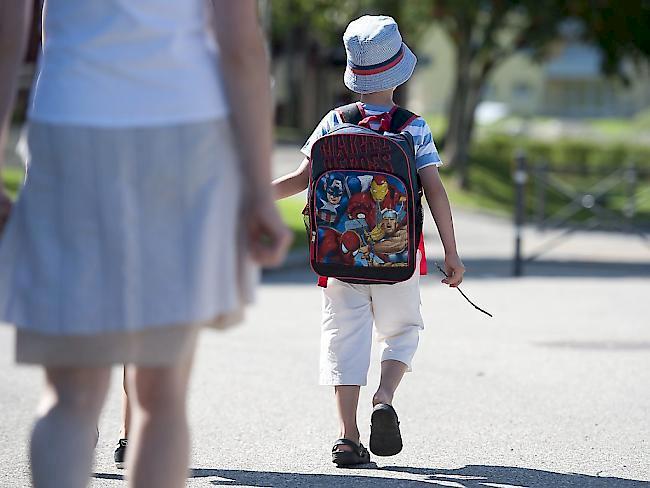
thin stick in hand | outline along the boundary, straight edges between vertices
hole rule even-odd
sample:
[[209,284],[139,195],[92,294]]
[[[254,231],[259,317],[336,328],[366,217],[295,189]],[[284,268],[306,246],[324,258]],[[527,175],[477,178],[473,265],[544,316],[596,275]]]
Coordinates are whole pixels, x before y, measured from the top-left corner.
[[[459,292],[465,299],[468,302],[476,309],[492,318],[494,316],[481,308],[472,302],[463,292],[459,287],[455,287]],[[437,262],[433,262],[437,268],[445,277],[449,278],[448,274],[441,268]]]

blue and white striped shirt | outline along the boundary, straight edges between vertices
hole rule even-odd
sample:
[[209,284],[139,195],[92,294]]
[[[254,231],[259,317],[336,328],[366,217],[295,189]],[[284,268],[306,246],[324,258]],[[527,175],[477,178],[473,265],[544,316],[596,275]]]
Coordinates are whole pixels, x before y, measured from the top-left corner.
[[[418,171],[425,167],[433,165],[438,166],[443,165],[434,142],[432,136],[429,126],[423,118],[418,116],[404,130],[412,135],[416,151],[416,166]],[[337,126],[343,123],[339,115],[335,110],[331,110],[321,121],[301,149],[301,153],[310,158],[311,148],[314,142],[319,138],[325,135]],[[391,107],[387,107],[367,104],[362,104],[367,116],[378,115],[390,111]],[[371,129],[378,129],[378,123],[376,127],[371,125]]]

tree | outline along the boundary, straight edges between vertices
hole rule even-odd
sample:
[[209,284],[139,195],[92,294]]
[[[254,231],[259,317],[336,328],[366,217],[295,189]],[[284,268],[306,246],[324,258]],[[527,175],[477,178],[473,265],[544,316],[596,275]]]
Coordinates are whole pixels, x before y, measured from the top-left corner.
[[472,0],[437,0],[432,10],[432,17],[446,31],[456,50],[455,82],[448,113],[448,127],[444,146],[446,159],[449,165],[457,171],[461,186],[465,188],[469,187],[468,170],[468,157],[474,125],[474,114],[490,75],[498,65],[518,50],[538,48],[536,53],[556,37],[556,26],[559,19],[554,1],[546,0],[531,1],[503,0],[476,1]]
[[[367,14],[383,14],[393,16],[398,22],[406,41],[411,43],[428,25],[418,14],[424,6],[430,5],[430,0],[411,0],[407,2],[400,0],[347,0],[343,2],[330,0],[270,0],[270,36],[272,49],[275,55],[282,54],[287,62],[287,81],[292,98],[284,122],[305,131],[311,130],[316,122],[307,107],[319,93],[317,86],[323,67],[333,61],[340,62],[343,70],[345,57],[343,50],[342,35],[348,23],[359,16]],[[397,96],[404,98],[404,90],[400,90]]]
[[454,67],[456,82],[449,107],[448,130],[445,139],[445,156],[450,166],[456,170],[462,187],[468,188],[468,156],[474,125],[474,114],[489,76],[499,64],[517,51],[526,50],[536,59],[543,59],[553,45],[559,41],[558,28],[569,19],[577,19],[582,25],[582,38],[595,44],[603,53],[603,72],[624,77],[622,59],[648,59],[650,51],[650,38],[647,27],[650,21],[650,8],[648,0],[629,0],[623,3],[607,0],[437,0],[431,6],[429,14],[448,34],[456,49],[456,63]]
[[319,91],[317,85],[321,77],[321,72],[325,65],[331,61],[332,54],[339,45],[342,50],[341,35],[348,21],[358,13],[360,1],[336,2],[326,0],[271,0],[271,15],[270,38],[272,51],[275,56],[282,55],[286,61],[286,81],[291,98],[282,122],[307,134],[315,124],[313,111],[309,109]]
[[637,62],[647,61],[650,57],[650,0],[627,0],[623,2],[615,2],[611,0],[573,0],[565,5],[564,16],[580,19],[584,27],[582,36],[586,41],[591,42],[600,48],[603,58],[603,72],[607,74],[616,75],[626,81],[627,74],[622,60],[629,60]]

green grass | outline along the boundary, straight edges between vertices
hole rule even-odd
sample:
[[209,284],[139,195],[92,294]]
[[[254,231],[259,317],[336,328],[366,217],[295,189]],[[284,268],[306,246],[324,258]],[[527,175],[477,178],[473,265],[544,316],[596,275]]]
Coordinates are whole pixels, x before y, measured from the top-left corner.
[[294,237],[292,248],[299,248],[305,246],[307,242],[306,232],[302,212],[305,205],[305,196],[295,196],[279,200],[277,203],[278,207],[283,219],[288,227],[292,230]]
[[603,134],[615,136],[624,135],[633,135],[645,131],[650,130],[650,108],[640,112],[633,117],[621,118],[600,118],[589,121],[589,125],[601,131]]
[[[443,173],[443,179],[452,207],[466,208],[506,216],[512,216],[514,207],[515,191],[509,164],[490,159],[476,157],[472,164],[470,172],[470,190],[461,189],[454,174]],[[632,222],[647,226],[650,221],[650,180],[639,181],[635,194],[636,200],[636,211]],[[628,202],[625,186],[622,182],[609,192],[599,203],[615,213],[623,219],[622,212]],[[603,176],[561,175],[554,175],[577,192],[588,193]],[[554,190],[546,190],[546,217],[550,216],[569,203],[570,199]],[[537,190],[535,178],[530,178],[525,189],[528,219],[534,219],[537,203]],[[572,222],[582,222],[592,217],[593,213],[582,209],[572,218]]]
[[477,125],[474,137],[475,141],[495,135],[504,134],[512,138],[528,138],[544,140],[548,140],[547,132],[549,128],[548,124],[554,122],[570,122],[573,130],[577,131],[573,137],[588,143],[598,142],[603,143],[625,142],[638,143],[637,136],[645,136],[650,129],[650,108],[631,117],[603,117],[572,120],[557,119],[539,116],[527,117],[516,115],[510,115],[490,123]]
[[9,167],[5,167],[2,172],[3,180],[4,187],[11,199],[15,199],[16,196],[22,184],[24,177],[24,172],[21,168]]
[[635,132],[636,128],[633,119],[610,118],[594,119],[589,124],[590,126],[596,129],[600,132],[608,136],[620,136]]
[[[507,216],[512,212],[513,190],[507,187],[507,182],[497,178],[482,169],[478,168],[471,172],[471,180],[474,189],[477,184],[481,191],[473,190],[467,191],[460,188],[456,177],[448,174],[443,174],[442,179],[452,207],[457,207],[470,210],[477,210],[490,213],[497,215]],[[495,199],[495,193],[500,189],[503,191]]]

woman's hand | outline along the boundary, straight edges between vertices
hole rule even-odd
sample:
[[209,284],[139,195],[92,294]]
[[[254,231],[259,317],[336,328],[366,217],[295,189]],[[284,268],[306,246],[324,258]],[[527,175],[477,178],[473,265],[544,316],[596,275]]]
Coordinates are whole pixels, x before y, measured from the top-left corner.
[[0,236],[2,236],[3,230],[9,218],[11,212],[12,206],[12,202],[3,190],[0,187]]
[[445,270],[447,277],[441,282],[447,284],[451,287],[457,287],[463,280],[465,268],[460,258],[457,253],[452,254],[446,254],[444,264],[445,262]]
[[281,264],[293,239],[293,235],[283,221],[271,197],[262,200],[258,200],[246,209],[245,217],[248,225],[248,243],[251,256],[256,262],[265,267],[274,267]]

